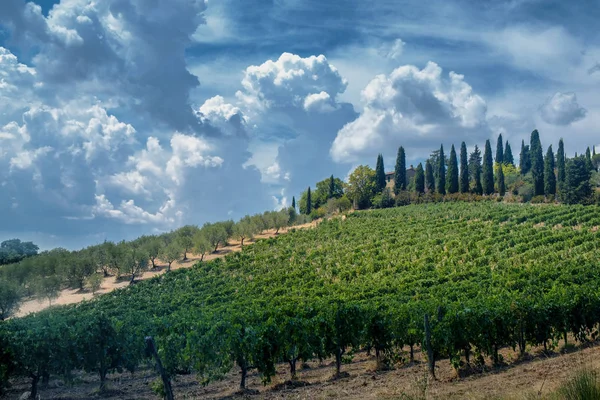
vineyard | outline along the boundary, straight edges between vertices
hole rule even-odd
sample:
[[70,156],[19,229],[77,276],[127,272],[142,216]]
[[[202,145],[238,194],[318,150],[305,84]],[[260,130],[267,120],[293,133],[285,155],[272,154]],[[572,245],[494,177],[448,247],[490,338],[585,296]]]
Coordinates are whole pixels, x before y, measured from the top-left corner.
[[307,360],[335,358],[332,375],[343,375],[344,366],[360,348],[373,353],[381,370],[410,362],[417,347],[428,356],[431,375],[435,374],[435,360],[447,359],[457,371],[500,365],[504,362],[500,349],[513,348],[523,357],[531,346],[542,346],[549,351],[572,338],[581,342],[595,339],[600,318],[600,261],[600,207],[592,206],[504,204],[490,201],[475,203],[450,203],[415,205],[390,209],[359,212],[321,222],[316,229],[295,231],[245,247],[243,251],[184,270],[177,270],[80,304],[50,309],[24,318],[11,319],[0,324],[0,390],[8,377],[23,376],[31,379],[33,393],[39,383],[55,375],[71,383],[73,371],[84,370],[98,374],[103,389],[110,371],[133,371],[151,362],[145,347],[145,336],[153,336],[166,373],[170,376],[193,373],[204,383],[219,379],[235,367],[241,371],[239,385],[244,389],[249,371],[258,371],[264,383],[269,382],[280,362],[288,365],[291,380],[301,375],[299,365]]

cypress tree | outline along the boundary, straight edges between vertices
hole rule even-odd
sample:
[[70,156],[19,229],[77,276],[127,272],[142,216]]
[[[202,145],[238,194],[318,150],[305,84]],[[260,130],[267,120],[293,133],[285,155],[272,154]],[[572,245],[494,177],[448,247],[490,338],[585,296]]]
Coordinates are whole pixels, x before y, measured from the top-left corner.
[[475,145],[474,151],[470,154],[469,159],[469,170],[471,179],[473,182],[473,192],[479,195],[483,194],[482,193],[481,176],[481,163],[482,159],[481,157],[481,153],[477,145]]
[[454,145],[452,145],[450,155],[448,169],[447,192],[451,194],[459,192],[459,179],[458,164],[457,157]]
[[403,147],[399,147],[396,162],[394,180],[395,178],[394,187],[394,193],[397,194],[401,191],[406,190],[406,170],[405,151]]
[[459,187],[461,193],[469,193],[469,171],[468,164],[467,151],[465,142],[461,142],[460,161],[460,176],[459,183],[460,189]]
[[483,173],[482,182],[483,194],[488,195],[492,194],[494,191],[494,185],[493,162],[490,141],[486,140],[485,148],[483,158],[482,175]]
[[524,175],[528,173],[530,171],[531,167],[530,151],[529,146],[525,144],[524,139],[522,142],[520,157],[520,166],[521,174]]
[[556,193],[556,179],[554,169],[555,168],[554,155],[552,148],[552,145],[550,145],[547,151],[546,156],[544,162],[544,192],[546,196],[554,196]]
[[425,183],[427,191],[427,192],[432,193],[435,191],[435,183],[432,165],[431,164],[429,160],[426,161],[425,174]]
[[497,164],[496,165],[497,171],[496,175],[497,187],[498,192],[500,196],[504,196],[506,191],[505,184],[505,179],[503,171],[503,165],[505,164],[499,163]]
[[425,178],[422,163],[419,163],[416,169],[415,170],[415,192],[420,193],[424,193],[425,189]]
[[514,156],[513,156],[511,147],[508,141],[506,141],[506,143],[504,151],[504,164],[507,165],[513,165],[514,167]]
[[499,134],[497,141],[496,155],[495,162],[499,164],[505,163],[504,162],[504,156],[503,143],[503,139],[501,134]]
[[334,197],[335,193],[335,182],[333,174],[330,177],[329,183],[328,194],[328,199],[330,199]]
[[446,195],[446,167],[444,162],[445,158],[443,149],[443,145],[441,145],[439,155],[438,175],[436,184],[437,192],[442,195]]
[[566,173],[565,182],[561,194],[561,198],[565,203],[570,204],[579,203],[588,198],[592,194],[592,190],[590,182],[591,173],[587,167],[586,163],[585,156],[569,159],[566,163]]
[[544,195],[544,166],[543,151],[540,140],[538,131],[534,130],[531,135],[530,142],[531,166],[534,190],[534,196]]
[[293,195],[291,207],[295,210],[296,209],[296,205],[295,198]]
[[386,180],[385,176],[384,163],[382,154],[379,154],[377,159],[376,168],[376,192],[378,193],[382,192],[385,187],[386,187]]
[[564,183],[566,175],[565,166],[566,158],[565,160],[564,145],[562,137],[559,141],[558,149],[556,155],[556,165],[557,169],[558,181],[559,186]]
[[308,187],[307,195],[306,214],[309,215],[311,214],[312,210],[312,206],[311,191],[310,187]]
[[590,152],[590,147],[587,147],[585,155],[586,160],[586,164],[590,172],[594,170],[595,170],[593,165],[591,151]]

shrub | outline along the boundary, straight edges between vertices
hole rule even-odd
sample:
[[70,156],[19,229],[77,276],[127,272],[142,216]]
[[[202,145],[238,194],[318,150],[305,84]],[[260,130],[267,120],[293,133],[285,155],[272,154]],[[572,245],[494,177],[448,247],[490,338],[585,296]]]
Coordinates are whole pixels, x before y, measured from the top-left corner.
[[561,399],[568,400],[585,400],[600,399],[600,385],[598,381],[598,374],[594,371],[585,369],[587,370],[582,370],[577,373],[559,389],[558,393]]
[[546,198],[542,195],[538,195],[540,196],[535,196],[531,198],[530,202],[533,204],[541,204],[546,202]]

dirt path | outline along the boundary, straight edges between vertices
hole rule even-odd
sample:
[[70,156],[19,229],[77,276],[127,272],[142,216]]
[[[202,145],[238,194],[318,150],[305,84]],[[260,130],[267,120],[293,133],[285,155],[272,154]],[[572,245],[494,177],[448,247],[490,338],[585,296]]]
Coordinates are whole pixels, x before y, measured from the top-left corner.
[[[20,309],[14,316],[21,317],[47,308],[52,305],[63,305],[77,303],[85,300],[89,300],[96,296],[110,292],[116,289],[128,286],[129,282],[128,276],[121,280],[117,280],[113,275],[104,279],[99,290],[94,294],[89,291],[81,291],[77,289],[68,289],[62,290],[57,298],[52,300],[51,304],[45,299],[31,298],[22,303]],[[221,248],[214,254],[209,254],[204,257],[205,261],[221,258],[232,252],[240,252],[242,248],[239,242],[234,240],[229,240],[229,245]],[[201,258],[198,254],[188,253],[188,260],[184,261],[174,261],[170,269],[174,270],[193,266]],[[145,280],[164,273],[166,270],[166,265],[157,260],[158,269],[154,270],[150,269],[144,272],[141,277],[135,278],[138,280]],[[255,236],[253,241],[245,241],[244,246],[253,244],[256,240],[270,238],[277,236],[274,229]],[[287,233],[288,229],[303,229],[315,227],[318,221],[313,222],[288,228],[281,229],[278,235]]]
[[[356,400],[368,399],[423,400],[427,399],[512,400],[541,399],[553,392],[575,373],[584,368],[600,371],[600,346],[595,345],[565,354],[541,355],[540,349],[529,349],[532,355],[527,361],[515,362],[516,354],[510,349],[501,351],[508,363],[505,367],[487,372],[473,374],[465,378],[458,379],[448,360],[438,360],[436,367],[437,381],[428,381],[426,366],[418,350],[415,355],[415,363],[384,372],[374,372],[375,359],[364,352],[356,354],[352,363],[343,365],[342,370],[344,377],[337,380],[331,380],[335,369],[334,360],[312,361],[299,368],[297,387],[289,386],[289,372],[286,364],[280,364],[271,384],[264,386],[258,374],[252,372],[248,378],[248,391],[245,395],[238,394],[239,371],[234,369],[222,380],[202,387],[195,375],[176,376],[173,382],[175,397],[179,399],[248,399],[259,400],[292,399],[333,399]],[[109,375],[109,391],[102,399],[159,399],[151,390],[151,383],[157,379],[157,373],[148,366],[132,375],[128,373]],[[59,377],[52,378],[47,388],[41,389],[41,398],[82,400],[93,397],[99,383],[97,375],[78,372],[75,377],[76,386],[68,387],[63,385]],[[15,380],[6,398],[16,399],[29,389],[29,379],[19,379]]]

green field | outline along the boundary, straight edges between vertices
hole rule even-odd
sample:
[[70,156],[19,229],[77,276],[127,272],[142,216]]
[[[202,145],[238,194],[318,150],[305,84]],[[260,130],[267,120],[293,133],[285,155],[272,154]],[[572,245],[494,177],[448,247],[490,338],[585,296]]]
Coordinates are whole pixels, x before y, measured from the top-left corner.
[[75,306],[58,307],[0,325],[0,336],[11,353],[13,373],[35,377],[50,373],[69,377],[70,370],[83,369],[103,374],[114,369],[134,369],[145,362],[144,336],[153,335],[169,374],[192,372],[207,380],[216,379],[236,364],[243,370],[255,367],[268,381],[277,362],[288,362],[293,372],[295,361],[336,356],[339,367],[343,358],[360,348],[371,348],[383,362],[401,353],[408,362],[410,349],[425,343],[424,316],[430,316],[430,347],[435,359],[448,358],[456,368],[488,359],[493,364],[503,363],[498,349],[509,346],[524,353],[530,345],[555,346],[570,334],[581,341],[595,337],[600,319],[600,207],[586,206],[502,204],[489,201],[477,203],[448,203],[419,205],[354,213],[322,222],[315,229],[299,230],[245,247],[243,251],[212,262],[200,263],[189,270],[178,270]]

